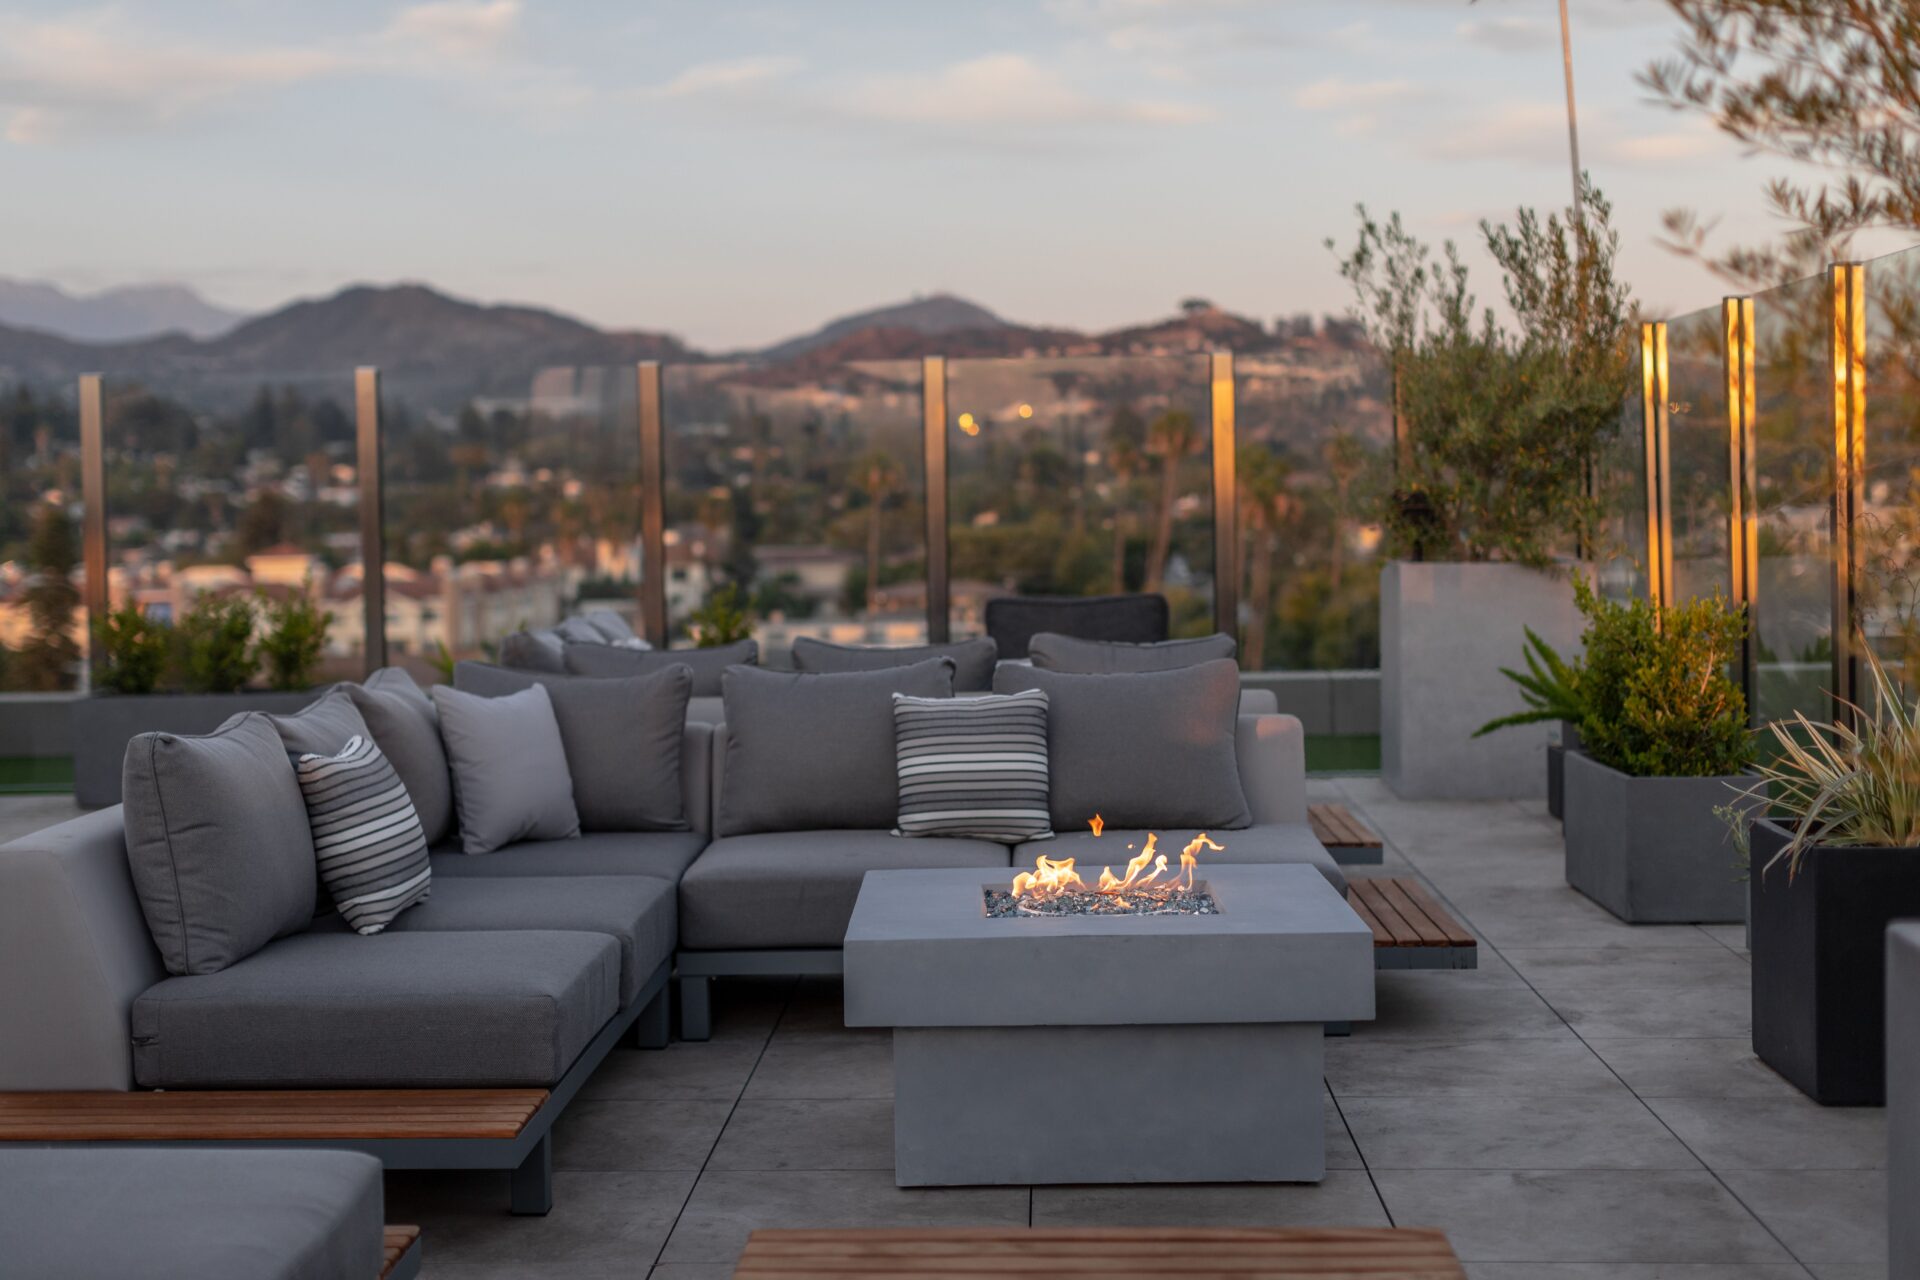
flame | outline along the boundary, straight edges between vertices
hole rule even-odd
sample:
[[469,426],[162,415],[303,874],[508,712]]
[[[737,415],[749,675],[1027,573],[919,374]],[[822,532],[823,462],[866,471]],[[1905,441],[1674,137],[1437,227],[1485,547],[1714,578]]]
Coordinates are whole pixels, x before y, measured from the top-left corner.
[[1090,820],[1089,824],[1093,835],[1096,838],[1100,837],[1103,832],[1105,823],[1103,818],[1100,814],[1096,813]]
[[1016,897],[1026,896],[1049,897],[1072,891],[1086,892],[1087,886],[1074,869],[1074,860],[1070,858],[1061,860],[1049,859],[1043,855],[1036,858],[1035,872],[1022,872],[1014,877],[1011,893]]
[[[1075,869],[1074,859],[1052,859],[1043,855],[1036,857],[1035,870],[1016,874],[1011,885],[1013,897],[1050,898],[1069,893],[1092,893],[1112,897],[1141,893],[1165,898],[1190,891],[1194,887],[1198,852],[1204,849],[1223,853],[1224,847],[1202,831],[1179,852],[1179,869],[1168,878],[1169,856],[1158,851],[1158,833],[1149,833],[1143,849],[1126,864],[1124,875],[1116,875],[1110,866],[1104,867],[1092,889]],[[1097,836],[1104,827],[1104,822],[1097,814],[1090,824]]]

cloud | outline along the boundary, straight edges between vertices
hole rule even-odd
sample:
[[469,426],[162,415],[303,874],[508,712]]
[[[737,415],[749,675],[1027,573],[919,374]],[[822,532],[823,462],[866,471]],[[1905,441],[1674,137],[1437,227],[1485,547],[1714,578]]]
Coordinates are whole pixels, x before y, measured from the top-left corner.
[[650,91],[649,96],[664,98],[690,97],[738,91],[759,86],[791,75],[803,66],[801,59],[785,56],[756,56],[704,63],[688,67],[668,81]]
[[1108,125],[1195,125],[1212,119],[1211,109],[1174,101],[1096,96],[1071,85],[1065,78],[1019,53],[996,53],[956,63],[929,75],[889,74],[869,77],[830,99],[834,110],[856,120],[953,130],[1039,130]]
[[1467,43],[1498,52],[1507,53],[1532,51],[1555,44],[1558,40],[1557,30],[1531,18],[1510,16],[1465,22],[1456,27],[1456,34]]
[[1375,109],[1404,101],[1419,94],[1420,88],[1409,80],[1352,81],[1334,75],[1306,85],[1295,91],[1293,101],[1296,106],[1309,111],[1342,111]]
[[521,0],[432,0],[400,9],[379,37],[385,44],[438,59],[474,65],[491,64],[499,59],[517,34],[522,10]]

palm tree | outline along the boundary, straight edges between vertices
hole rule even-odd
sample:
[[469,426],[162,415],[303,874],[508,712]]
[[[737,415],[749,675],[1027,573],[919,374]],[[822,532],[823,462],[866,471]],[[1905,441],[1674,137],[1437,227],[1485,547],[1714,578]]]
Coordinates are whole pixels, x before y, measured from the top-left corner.
[[1257,670],[1264,666],[1267,629],[1273,606],[1273,562],[1282,529],[1296,518],[1298,507],[1288,485],[1293,469],[1291,464],[1267,448],[1246,447],[1239,451],[1236,464],[1241,518],[1247,531],[1248,545],[1250,616],[1243,639],[1243,660],[1249,669]]
[[901,487],[902,475],[898,462],[885,451],[874,450],[867,453],[855,464],[856,481],[868,497],[866,612],[870,629],[877,625],[882,545],[883,508],[885,500]]
[[1160,460],[1160,491],[1158,503],[1156,533],[1147,564],[1143,590],[1153,592],[1160,590],[1171,547],[1174,503],[1178,495],[1179,471],[1181,462],[1200,451],[1202,439],[1192,415],[1182,410],[1171,410],[1158,417],[1149,427],[1145,449],[1147,454]]

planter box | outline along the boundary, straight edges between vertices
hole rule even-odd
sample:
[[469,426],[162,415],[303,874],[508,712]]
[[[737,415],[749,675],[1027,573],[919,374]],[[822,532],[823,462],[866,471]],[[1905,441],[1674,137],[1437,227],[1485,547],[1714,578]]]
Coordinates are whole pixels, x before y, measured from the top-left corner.
[[231,716],[244,711],[287,713],[299,710],[318,698],[321,689],[299,692],[246,691],[229,694],[160,694],[138,695],[102,694],[76,699],[72,705],[75,802],[84,807],[106,807],[120,802],[123,761],[128,742],[141,732],[162,731],[185,735],[209,733]]
[[1885,933],[1891,920],[1920,916],[1920,849],[1816,846],[1803,857],[1799,874],[1789,881],[1783,865],[1763,874],[1762,867],[1789,842],[1790,832],[1769,819],[1752,826],[1751,932],[1754,1051],[1762,1060],[1818,1102],[1828,1105],[1882,1105],[1885,1098]]
[[1628,923],[1730,923],[1745,920],[1747,891],[1732,835],[1714,810],[1731,802],[1753,782],[1744,775],[1699,778],[1631,777],[1578,751],[1564,753],[1565,868],[1567,883]]
[[1890,927],[1886,940],[1887,985],[1886,1028],[1887,1032],[1888,1190],[1891,1277],[1920,1275],[1920,1216],[1910,1208],[1920,1202],[1920,1072],[1914,1068],[1920,1063],[1920,922],[1910,921]]
[[1557,820],[1564,819],[1564,759],[1568,753],[1583,750],[1578,727],[1571,722],[1560,721],[1558,742],[1550,741],[1547,750],[1547,805],[1549,816]]
[[1381,694],[1382,774],[1394,794],[1410,799],[1539,798],[1545,794],[1545,759],[1551,728],[1544,724],[1507,729],[1477,740],[1471,736],[1482,724],[1523,707],[1518,688],[1500,672],[1501,666],[1524,670],[1525,628],[1529,626],[1564,654],[1576,650],[1582,628],[1569,579],[1513,565],[1392,561],[1382,569],[1381,612],[1382,649]]

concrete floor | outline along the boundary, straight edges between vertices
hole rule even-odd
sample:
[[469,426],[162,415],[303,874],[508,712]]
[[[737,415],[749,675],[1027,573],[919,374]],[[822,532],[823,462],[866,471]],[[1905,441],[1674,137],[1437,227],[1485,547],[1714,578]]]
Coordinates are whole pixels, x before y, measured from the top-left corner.
[[[1483,941],[1478,972],[1380,973],[1377,1020],[1327,1044],[1328,1179],[1316,1186],[1183,1186],[898,1190],[891,1179],[889,1046],[884,1034],[843,1028],[835,983],[721,983],[712,1042],[614,1053],[558,1128],[556,1207],[547,1219],[514,1219],[504,1212],[504,1175],[390,1174],[388,1220],[423,1224],[430,1278],[605,1276],[720,1280],[754,1226],[1214,1224],[1428,1225],[1445,1229],[1476,1280],[1878,1280],[1885,1272],[1884,1111],[1817,1107],[1752,1057],[1749,1036],[1749,969],[1740,927],[1626,927],[1563,884],[1559,831],[1538,803],[1401,803],[1373,779],[1315,780],[1316,799],[1345,799],[1388,841],[1386,874],[1419,873]],[[57,802],[0,800],[0,838],[64,815]]]

